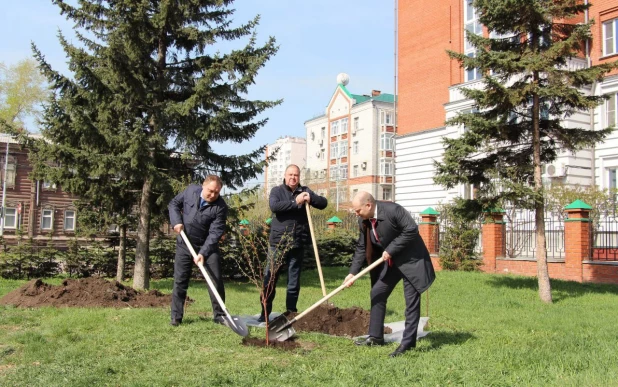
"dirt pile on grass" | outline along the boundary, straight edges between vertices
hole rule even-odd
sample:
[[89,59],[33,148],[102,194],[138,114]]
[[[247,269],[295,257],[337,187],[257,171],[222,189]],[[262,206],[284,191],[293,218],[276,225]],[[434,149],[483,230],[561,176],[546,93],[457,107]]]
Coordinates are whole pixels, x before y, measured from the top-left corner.
[[115,307],[119,308],[126,307],[165,307],[170,305],[172,295],[166,295],[156,290],[141,292],[115,281],[110,281],[97,277],[79,279],[67,279],[57,286],[46,284],[40,279],[33,280],[21,287],[9,293],[0,299],[0,304],[22,307],[38,307],[45,306],[68,307]]
[[[343,309],[330,305],[325,304],[319,306],[294,324],[295,331],[317,332],[338,336],[356,337],[368,334],[370,311],[355,307]],[[294,317],[297,313],[293,313],[288,316],[289,320]],[[385,333],[391,333],[391,328],[385,328]]]

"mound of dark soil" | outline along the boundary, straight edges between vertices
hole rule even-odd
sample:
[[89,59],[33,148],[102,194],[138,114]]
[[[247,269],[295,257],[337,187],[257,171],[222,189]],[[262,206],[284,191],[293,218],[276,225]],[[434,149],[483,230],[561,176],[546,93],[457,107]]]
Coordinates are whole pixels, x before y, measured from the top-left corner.
[[[365,335],[368,333],[370,315],[369,311],[356,307],[342,309],[328,304],[324,304],[319,306],[301,319],[293,325],[296,331],[317,332],[338,336],[355,337]],[[391,329],[386,327],[383,333],[391,333]],[[290,319],[296,316],[296,313],[292,313],[287,317]]]
[[32,280],[20,288],[9,293],[0,299],[0,304],[22,307],[38,307],[45,306],[68,307],[160,307],[170,306],[171,295],[165,295],[156,290],[141,292],[115,281],[111,282],[99,277],[91,277],[80,279],[66,279],[59,285],[55,286],[44,283],[41,279]]

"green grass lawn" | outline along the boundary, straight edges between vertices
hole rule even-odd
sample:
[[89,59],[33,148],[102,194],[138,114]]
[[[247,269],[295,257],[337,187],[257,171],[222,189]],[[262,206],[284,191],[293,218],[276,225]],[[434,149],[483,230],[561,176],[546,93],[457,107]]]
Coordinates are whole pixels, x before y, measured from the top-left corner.
[[[351,386],[473,385],[486,386],[540,385],[573,386],[618,386],[618,286],[552,281],[554,305],[543,305],[538,298],[535,278],[441,271],[429,294],[430,335],[419,341],[417,349],[400,358],[391,359],[387,356],[395,347],[356,348],[350,339],[303,333],[298,335],[302,348],[293,352],[242,346],[240,338],[228,328],[212,323],[208,297],[203,282],[193,282],[188,295],[197,301],[188,308],[183,325],[177,328],[169,326],[169,309],[76,309],[62,308],[22,309],[0,306],[0,386],[200,386],[204,385],[267,386],[313,386],[318,385]],[[257,314],[259,310],[257,289],[251,284],[227,282],[227,307],[234,314]],[[359,306],[369,310],[369,279],[364,278],[332,299],[338,307]],[[322,297],[316,271],[303,272],[300,310]],[[403,320],[404,305],[400,284],[389,300],[387,321]],[[347,273],[344,267],[325,271],[327,291],[336,288]],[[25,282],[0,280],[0,297]],[[151,284],[164,292],[171,292],[171,280],[160,280]],[[280,286],[274,309],[280,311],[284,308],[284,287]],[[264,337],[263,330],[253,329],[251,336]],[[426,299],[423,295],[422,315],[426,315]]]

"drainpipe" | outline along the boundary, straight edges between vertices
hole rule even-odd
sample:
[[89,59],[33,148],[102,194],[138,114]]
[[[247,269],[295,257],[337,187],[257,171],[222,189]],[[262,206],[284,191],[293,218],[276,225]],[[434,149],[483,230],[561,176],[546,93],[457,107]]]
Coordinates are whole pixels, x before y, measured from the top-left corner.
[[[591,186],[596,186],[596,144],[593,144],[591,148]],[[585,44],[586,64],[589,69],[592,66],[590,52],[590,39],[586,39]],[[590,130],[594,130],[594,108],[590,113]],[[591,93],[593,97],[596,93],[597,82],[595,79],[591,86]],[[589,23],[589,11],[587,8],[584,15],[585,19],[585,23]],[[588,0],[584,0],[584,4],[588,5]]]

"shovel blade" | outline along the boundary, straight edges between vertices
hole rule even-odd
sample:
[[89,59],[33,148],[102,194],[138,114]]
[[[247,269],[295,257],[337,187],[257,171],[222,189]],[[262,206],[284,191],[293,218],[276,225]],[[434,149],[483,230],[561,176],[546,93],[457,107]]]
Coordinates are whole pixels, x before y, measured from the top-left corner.
[[269,334],[269,339],[272,340],[281,341],[279,342],[285,341],[294,336],[295,332],[296,332],[292,326],[294,319],[291,323],[284,314],[277,317],[269,322],[268,330]]
[[240,317],[236,316],[230,316],[231,320],[228,316],[223,316],[223,324],[231,329],[240,336],[245,337],[249,334],[248,328],[245,322]]

